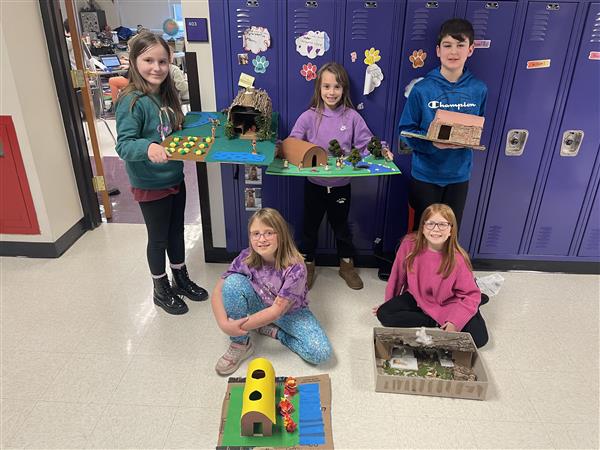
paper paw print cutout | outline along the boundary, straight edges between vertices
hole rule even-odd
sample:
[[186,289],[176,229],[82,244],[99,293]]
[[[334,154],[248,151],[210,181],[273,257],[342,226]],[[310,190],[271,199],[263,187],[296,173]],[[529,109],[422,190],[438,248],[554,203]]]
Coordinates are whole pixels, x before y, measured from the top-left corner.
[[371,48],[364,51],[364,53],[365,57],[364,62],[366,65],[370,65],[375,63],[379,61],[381,59],[380,52],[381,51],[374,49],[376,48],[371,47]]
[[424,66],[424,62],[427,57],[427,53],[421,49],[417,50],[414,50],[410,56],[409,57],[410,62],[412,63],[412,67],[415,69],[419,68]]
[[252,63],[254,67],[254,71],[257,73],[265,73],[268,66],[269,66],[269,61],[265,58],[267,57],[263,56],[257,55],[252,61]]
[[300,72],[302,76],[307,80],[305,81],[310,81],[316,78],[317,66],[313,65],[312,63],[308,63],[303,65],[301,70]]

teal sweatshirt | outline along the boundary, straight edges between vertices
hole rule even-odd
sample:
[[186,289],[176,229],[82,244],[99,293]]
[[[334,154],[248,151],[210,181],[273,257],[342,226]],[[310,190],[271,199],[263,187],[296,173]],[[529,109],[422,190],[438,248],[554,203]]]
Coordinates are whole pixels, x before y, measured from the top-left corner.
[[[154,100],[140,92],[133,92],[118,100],[116,111],[117,137],[116,151],[125,163],[130,182],[133,187],[144,189],[163,189],[179,185],[184,178],[182,161],[169,161],[165,163],[152,163],[148,157],[148,148],[151,143],[161,143],[160,125],[160,110],[158,106],[161,99],[157,96],[153,96]],[[134,97],[139,97],[133,108],[130,107]],[[165,136],[171,132],[171,124],[163,124],[168,126]],[[167,114],[163,114],[163,120]]]

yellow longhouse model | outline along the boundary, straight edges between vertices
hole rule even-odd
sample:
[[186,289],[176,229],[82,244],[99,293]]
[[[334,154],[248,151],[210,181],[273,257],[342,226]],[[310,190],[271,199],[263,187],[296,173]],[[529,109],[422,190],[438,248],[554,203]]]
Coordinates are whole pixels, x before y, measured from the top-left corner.
[[273,432],[273,428],[276,422],[275,377],[275,371],[270,361],[264,358],[257,358],[249,362],[243,395],[241,421],[241,434],[244,436],[271,436]]

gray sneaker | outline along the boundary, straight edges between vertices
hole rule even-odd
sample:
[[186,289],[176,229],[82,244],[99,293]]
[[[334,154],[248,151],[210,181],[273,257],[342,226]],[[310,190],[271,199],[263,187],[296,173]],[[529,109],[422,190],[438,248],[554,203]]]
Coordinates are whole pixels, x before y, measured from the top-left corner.
[[254,347],[251,341],[246,344],[239,344],[231,341],[229,348],[221,357],[218,361],[215,367],[216,372],[221,375],[229,375],[235,372],[239,367],[242,361],[254,353]]

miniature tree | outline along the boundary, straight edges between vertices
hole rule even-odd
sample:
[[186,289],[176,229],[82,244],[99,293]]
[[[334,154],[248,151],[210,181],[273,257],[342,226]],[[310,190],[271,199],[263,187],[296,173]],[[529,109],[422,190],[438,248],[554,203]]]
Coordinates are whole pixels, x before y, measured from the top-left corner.
[[374,136],[371,139],[371,140],[367,146],[367,148],[372,155],[376,158],[381,158],[383,157],[382,150],[382,145],[381,141],[378,137]]
[[228,120],[225,124],[224,129],[224,135],[229,139],[233,139],[235,136],[234,126],[232,122]]
[[339,143],[336,139],[332,139],[329,143],[329,147],[328,149],[331,154],[337,158],[342,157],[343,155],[343,151]]
[[359,151],[356,147],[352,147],[351,153],[350,154],[347,159],[352,165],[356,170],[356,166],[362,159],[362,158]]

